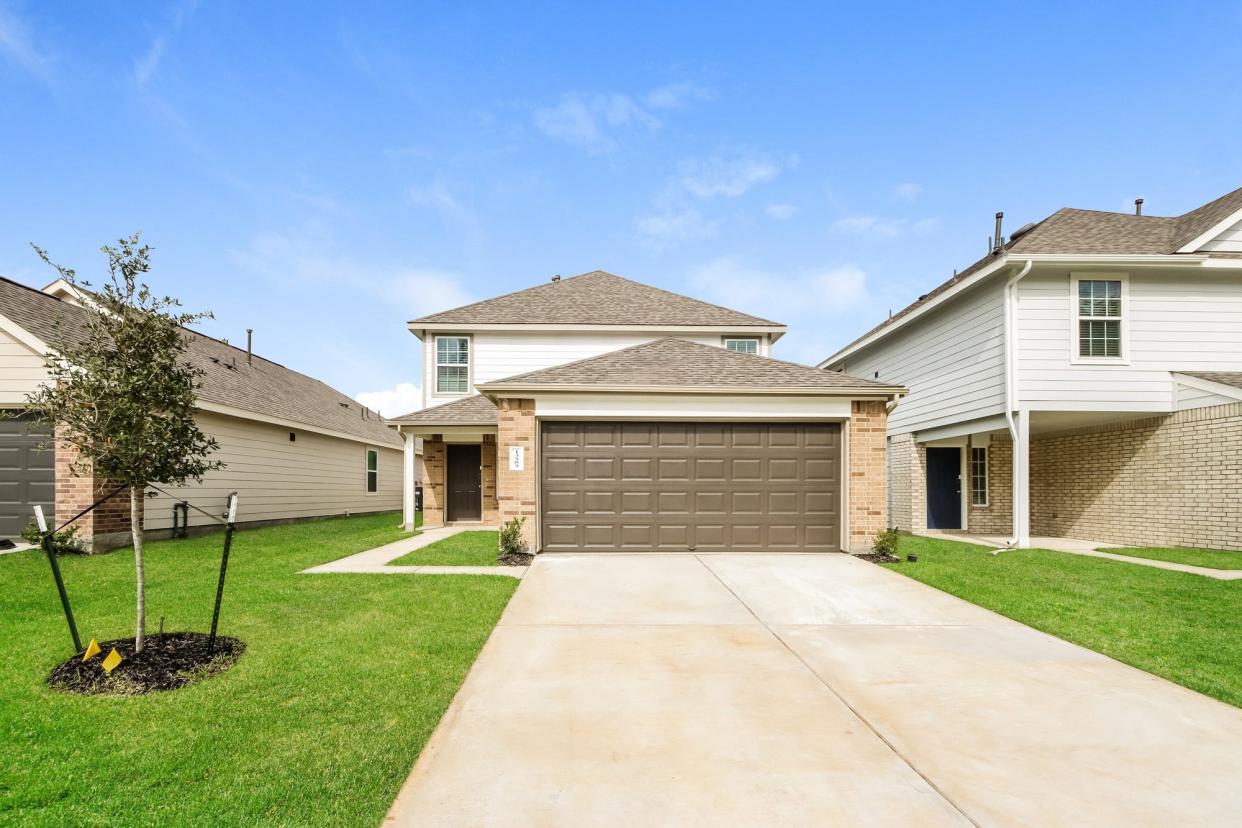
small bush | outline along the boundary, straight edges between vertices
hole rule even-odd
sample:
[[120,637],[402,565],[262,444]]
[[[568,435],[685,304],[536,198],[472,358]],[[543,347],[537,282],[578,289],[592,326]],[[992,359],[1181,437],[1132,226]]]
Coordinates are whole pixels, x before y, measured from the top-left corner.
[[899,536],[897,528],[893,527],[877,533],[874,540],[872,549],[875,553],[891,555],[895,556],[897,551]]
[[526,552],[526,544],[522,537],[522,530],[526,517],[519,516],[505,523],[499,534],[499,553],[501,557],[508,555]]
[[[82,543],[77,537],[78,526],[70,526],[53,534],[53,547],[57,554],[84,554],[85,550]],[[21,532],[21,538],[32,545],[42,547],[42,537],[36,523],[32,522]]]

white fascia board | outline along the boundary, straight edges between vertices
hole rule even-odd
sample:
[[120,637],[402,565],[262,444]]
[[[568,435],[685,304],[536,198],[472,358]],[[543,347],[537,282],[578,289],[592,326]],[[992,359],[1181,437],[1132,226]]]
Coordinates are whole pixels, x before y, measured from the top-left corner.
[[47,344],[16,323],[0,314],[0,330],[11,336],[16,340],[41,356],[49,354],[52,350]]
[[1178,384],[1183,385],[1234,399],[1242,400],[1242,389],[1229,385],[1172,371],[1173,377]]
[[[979,283],[1011,263],[1008,256],[1002,255],[995,262],[966,278],[956,285],[902,317],[861,340],[839,351],[817,364],[817,368],[824,369],[887,336],[933,309],[943,304],[967,289]],[[1015,261],[1019,260],[1024,262],[1027,257],[1015,257]]]
[[1137,254],[1133,255],[1095,254],[1029,254],[1011,256],[1016,261],[1031,261],[1036,264],[1074,264],[1110,266],[1114,265],[1141,266],[1158,266],[1163,267],[1185,265],[1202,266],[1209,258],[1209,254]]
[[831,397],[862,400],[888,400],[907,393],[907,389],[899,386],[884,386],[871,389],[845,389],[837,387],[799,388],[777,387],[751,387],[745,388],[710,386],[612,386],[590,385],[525,385],[485,384],[475,388],[490,399],[539,394],[580,393],[630,395],[681,395],[686,394],[746,397],[753,396],[800,396]]
[[971,435],[1007,430],[1007,421],[1003,414],[995,416],[914,431],[913,435],[916,442],[923,443],[938,440],[961,438]]
[[1191,253],[1198,251],[1200,247],[1213,239],[1242,219],[1242,208],[1231,214],[1181,247],[1178,253]]
[[535,414],[538,419],[602,420],[757,421],[837,421],[849,419],[851,412],[851,401],[847,399],[822,397],[761,397],[682,394],[657,398],[641,394],[628,395],[583,393],[573,394],[535,395]]
[[402,425],[403,432],[412,434],[417,437],[425,439],[434,434],[448,436],[471,437],[480,437],[486,434],[497,434],[497,428],[495,424],[488,425],[474,424],[407,424]]
[[200,400],[195,402],[195,407],[201,411],[247,420],[276,425],[286,428],[314,433],[380,448],[388,448],[399,451],[402,447],[334,430],[320,427],[284,418],[262,414],[230,406]]
[[427,333],[448,332],[476,332],[499,331],[522,332],[623,332],[666,333],[747,334],[770,334],[774,342],[787,332],[787,326],[781,325],[605,325],[536,323],[526,324],[490,324],[476,323],[470,324],[424,323],[412,321],[407,323],[407,329],[421,341]]

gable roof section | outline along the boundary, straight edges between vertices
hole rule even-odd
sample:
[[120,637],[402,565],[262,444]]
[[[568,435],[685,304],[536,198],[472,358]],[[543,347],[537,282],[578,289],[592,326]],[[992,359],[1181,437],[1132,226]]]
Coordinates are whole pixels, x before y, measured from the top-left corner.
[[550,282],[520,291],[412,320],[408,325],[413,329],[422,325],[537,325],[654,326],[750,327],[785,328],[782,324],[708,303],[601,271],[587,273]]
[[1202,236],[1215,230],[1222,224],[1236,217],[1242,210],[1242,187],[1183,215],[1177,219],[1177,226],[1172,240],[1176,250],[1180,251]]
[[557,390],[677,392],[798,393],[885,395],[905,392],[903,388],[761,356],[734,352],[721,347],[701,344],[675,338],[663,338],[598,356],[482,384],[478,387],[485,393],[498,395],[513,390]]
[[1175,373],[1197,378],[1203,380],[1224,385],[1230,386],[1237,389],[1242,390],[1242,371],[1236,372],[1209,372],[1177,371]]
[[[311,429],[340,433],[365,442],[394,447],[401,446],[401,439],[379,416],[322,382],[255,355],[248,365],[245,351],[186,328],[188,346],[185,357],[189,364],[205,371],[197,394],[199,403],[259,415],[256,419],[269,418],[306,426]],[[0,313],[51,348],[64,340],[79,341],[85,336],[87,312],[82,308],[0,276]]]
[[390,422],[401,424],[485,425],[496,426],[498,421],[497,406],[485,396],[476,394],[472,396],[416,411],[390,419]]

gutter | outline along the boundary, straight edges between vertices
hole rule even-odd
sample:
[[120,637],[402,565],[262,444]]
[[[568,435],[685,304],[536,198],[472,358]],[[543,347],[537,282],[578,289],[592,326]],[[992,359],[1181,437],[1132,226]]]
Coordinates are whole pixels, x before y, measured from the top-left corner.
[[488,397],[536,393],[591,393],[614,394],[700,394],[723,395],[830,396],[856,399],[871,398],[884,398],[909,393],[905,387],[877,385],[869,387],[844,388],[840,387],[761,387],[699,386],[614,386],[580,384],[543,384],[521,385],[485,384],[476,386],[476,390]]
[[[1031,272],[1034,260],[1028,258],[1021,270],[1009,278],[1004,287],[1004,340],[1006,379],[1005,385],[1006,393],[1005,419],[1012,443],[1016,450],[1018,439],[1017,427],[1013,415],[1017,395],[1016,391],[1017,377],[1017,345],[1015,333],[1016,317],[1016,287],[1018,282]],[[1019,499],[1015,496],[1011,499],[1011,526],[1014,530],[1010,541],[1011,548],[1018,545],[1017,519]],[[1016,474],[1012,483],[1015,495],[1019,484]],[[1029,508],[1024,499],[1022,508]]]

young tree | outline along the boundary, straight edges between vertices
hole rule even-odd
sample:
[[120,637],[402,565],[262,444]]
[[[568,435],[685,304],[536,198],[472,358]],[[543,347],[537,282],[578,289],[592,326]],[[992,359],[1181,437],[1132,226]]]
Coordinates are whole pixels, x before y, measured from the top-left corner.
[[109,280],[97,288],[78,280],[73,270],[53,263],[44,250],[35,246],[37,254],[71,284],[89,289],[84,325],[70,327],[58,319],[58,341],[49,343],[49,381],[27,399],[36,417],[55,426],[64,440],[80,449],[74,472],[108,479],[129,487],[137,591],[135,652],[143,649],[145,624],[145,584],[143,558],[142,502],[147,484],[178,484],[201,479],[203,474],[224,464],[207,459],[219,444],[199,429],[194,418],[196,389],[204,372],[185,361],[189,338],[183,327],[212,315],[184,313],[176,298],[155,296],[139,278],[150,270],[150,247],[139,243],[139,234],[102,248],[108,259]]

